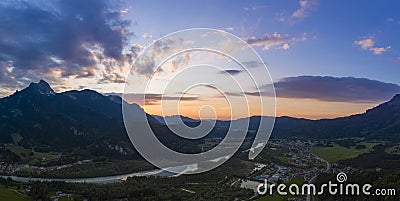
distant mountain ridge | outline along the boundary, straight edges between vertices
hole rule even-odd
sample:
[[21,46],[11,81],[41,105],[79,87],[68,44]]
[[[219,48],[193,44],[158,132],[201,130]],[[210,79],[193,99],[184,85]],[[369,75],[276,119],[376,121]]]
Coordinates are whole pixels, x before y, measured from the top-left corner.
[[[109,143],[124,141],[129,142],[123,123],[122,114],[121,97],[112,95],[106,96],[95,91],[86,89],[81,91],[74,90],[60,93],[55,93],[48,83],[42,80],[37,83],[32,83],[26,88],[0,100],[0,144],[13,142],[12,134],[18,133],[23,138],[19,143],[28,147],[32,145],[45,147],[51,150],[60,150],[83,146],[96,142],[105,141]],[[387,139],[400,141],[400,95],[398,94],[389,101],[371,109],[362,114],[332,119],[314,120],[302,119],[287,117],[277,117],[272,136],[294,136],[308,138],[328,138],[361,137],[376,139]],[[148,115],[149,122],[163,134],[167,131],[163,117]],[[177,116],[171,116],[171,122],[178,122],[178,117],[190,126],[196,126],[199,121],[187,117]],[[257,130],[260,117],[254,116],[250,118],[249,130]],[[226,129],[230,126],[230,122],[217,120],[216,127]],[[167,140],[171,138],[169,134],[163,137]],[[142,110],[138,105],[134,104],[138,110]]]
[[[310,120],[303,118],[296,118],[284,116],[276,118],[274,129],[272,135],[281,137],[285,136],[290,137],[294,136],[308,138],[335,138],[358,137],[364,137],[368,139],[382,139],[400,141],[400,94],[396,94],[391,100],[368,110],[365,113],[331,119]],[[261,116],[251,116],[250,119],[249,130],[257,130]],[[218,120],[216,123],[216,127],[229,127],[230,122]],[[182,121],[192,123],[198,121],[187,117],[182,117]],[[155,118],[163,123],[162,117]],[[171,117],[165,117],[177,119],[180,116],[175,116]]]
[[[98,147],[102,145],[116,144],[121,141],[125,141],[130,144],[123,125],[122,116],[121,99],[114,96],[105,96],[93,90],[87,90],[78,91],[74,90],[60,93],[55,93],[47,82],[42,80],[37,83],[32,83],[26,88],[0,100],[0,142],[1,144],[14,142],[12,135],[18,134],[23,138],[17,144],[26,147],[33,147],[46,150],[60,151],[77,147],[85,147],[91,144]],[[138,110],[142,108],[137,106]]]

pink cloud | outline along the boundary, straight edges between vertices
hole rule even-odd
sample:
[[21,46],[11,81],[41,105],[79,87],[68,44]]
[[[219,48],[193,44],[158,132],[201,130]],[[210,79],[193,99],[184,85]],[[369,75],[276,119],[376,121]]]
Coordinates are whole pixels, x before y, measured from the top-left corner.
[[357,41],[355,41],[355,44],[359,45],[361,48],[362,49],[368,49],[373,47],[375,43],[372,38],[370,38],[366,39]]
[[392,46],[388,46],[386,47],[378,47],[380,48],[376,47],[370,48],[370,49],[375,55],[379,55],[383,53],[384,52],[388,51],[391,47]]
[[358,45],[363,50],[368,50],[372,52],[373,54],[378,55],[379,55],[389,50],[391,47],[390,45],[386,47],[377,47],[375,46],[375,42],[372,37],[367,38],[362,40],[355,41],[354,44]]
[[268,33],[263,36],[262,38],[252,37],[246,41],[250,44],[250,45],[259,47],[263,47],[263,50],[268,50],[273,47],[279,46],[286,50],[287,49],[289,49],[289,43],[293,43],[299,41],[303,41],[307,39],[307,34],[303,34],[303,35],[298,37],[294,36],[290,36],[286,34],[281,34],[276,32],[272,34]]
[[309,14],[309,10],[314,7],[318,5],[318,2],[316,1],[305,0],[301,0],[299,1],[300,7],[292,13],[289,20],[292,21],[302,20],[302,19],[306,18]]
[[289,44],[287,43],[286,43],[281,47],[285,50],[286,50],[290,48]]

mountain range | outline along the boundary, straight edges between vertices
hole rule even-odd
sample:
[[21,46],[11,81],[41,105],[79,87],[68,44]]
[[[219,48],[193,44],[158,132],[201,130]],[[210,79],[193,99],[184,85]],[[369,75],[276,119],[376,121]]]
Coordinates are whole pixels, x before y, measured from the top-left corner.
[[[33,147],[40,149],[59,151],[92,145],[97,147],[126,142],[130,143],[123,124],[121,104],[123,100],[119,96],[102,94],[92,90],[73,90],[60,93],[56,93],[47,82],[42,80],[37,83],[31,83],[28,87],[9,96],[0,99],[0,144],[11,143],[13,142],[25,147]],[[366,111],[365,113],[333,119],[312,120],[288,117],[277,117],[272,136],[277,137],[295,136],[315,139],[357,137],[362,137],[370,139],[385,139],[395,141],[400,141],[400,95],[395,95],[391,100]],[[169,132],[162,117],[147,115],[149,121],[159,138],[167,142],[172,146],[180,145],[184,142]],[[186,124],[194,126],[198,124],[198,120],[180,116],[171,116],[171,122],[176,122],[180,117]],[[249,130],[257,130],[261,116],[252,116],[250,120]],[[230,122],[217,120],[216,129],[228,129]],[[220,135],[221,132],[214,132],[214,137]],[[133,104],[138,110],[142,110],[138,105]]]

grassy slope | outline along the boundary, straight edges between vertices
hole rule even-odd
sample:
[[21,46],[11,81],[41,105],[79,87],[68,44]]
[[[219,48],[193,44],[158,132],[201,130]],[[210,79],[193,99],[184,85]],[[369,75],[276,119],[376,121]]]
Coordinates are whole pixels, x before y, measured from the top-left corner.
[[368,153],[372,151],[374,146],[378,144],[376,143],[361,143],[359,144],[365,145],[366,148],[362,149],[357,149],[353,147],[348,148],[334,144],[333,147],[323,147],[311,150],[311,154],[312,153],[330,162],[336,162],[342,160],[354,158],[364,153]]
[[22,162],[32,164],[36,163],[37,162],[41,162],[44,158],[46,162],[47,161],[56,160],[57,158],[57,156],[51,153],[33,152],[33,154],[31,157],[31,150],[23,148],[23,147],[17,145],[11,144],[5,144],[5,148],[16,154],[20,156],[22,160]]
[[29,200],[28,196],[26,196],[19,194],[16,192],[10,189],[0,189],[0,200],[11,201],[27,201]]

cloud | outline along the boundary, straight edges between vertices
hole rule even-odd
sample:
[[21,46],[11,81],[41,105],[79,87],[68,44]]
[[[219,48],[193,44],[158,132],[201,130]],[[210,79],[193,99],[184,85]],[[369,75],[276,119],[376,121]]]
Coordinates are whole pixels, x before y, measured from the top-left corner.
[[226,28],[222,28],[222,30],[229,31],[231,32],[234,31],[234,27],[224,27]]
[[367,50],[373,47],[375,43],[372,38],[367,38],[367,39],[356,41],[355,40],[355,44],[359,45],[361,48],[362,49]]
[[256,5],[254,6],[246,7],[242,8],[246,11],[251,11],[249,10],[255,11],[256,10],[266,8],[271,6],[267,5]]
[[400,93],[400,86],[395,84],[382,82],[363,78],[348,77],[312,76],[301,76],[297,77],[290,77],[284,78],[274,83],[274,86],[276,91],[277,97],[290,98],[300,98],[315,99],[324,101],[339,102],[356,102],[375,103],[387,100],[394,96],[396,93]]
[[[126,93],[128,94],[124,94],[124,99],[129,103],[135,103],[141,105],[156,105],[160,104],[162,99],[166,101],[170,100],[177,101],[190,101],[201,100],[199,97],[195,96],[173,96],[160,94],[152,93],[143,94],[137,93]],[[118,93],[107,93],[104,95],[117,95],[122,97],[122,94]],[[145,102],[143,102],[143,96],[145,96]]]
[[[159,60],[161,58],[166,58],[174,53],[181,48],[184,44],[190,42],[182,38],[176,39],[167,37],[156,41],[147,49],[145,54],[140,57],[133,64],[132,69],[139,74],[149,76],[156,70],[155,68],[156,60]],[[171,62],[170,70],[173,71],[180,66],[188,63],[190,59],[190,53],[184,53],[176,56]],[[161,68],[157,68],[157,73],[165,71]]]
[[0,4],[0,50],[0,69],[15,68],[12,72],[7,73],[8,79],[0,79],[0,86],[13,88],[39,78],[56,79],[50,76],[56,76],[60,79],[69,77],[78,78],[94,77],[103,73],[96,66],[109,60],[121,62],[127,61],[127,56],[132,55],[129,51],[125,54],[124,49],[129,33],[126,28],[130,22],[122,18],[120,5],[112,4],[106,0],[89,0],[85,1],[73,0],[54,1],[37,3],[36,1],[7,1]]
[[309,13],[309,10],[315,6],[319,4],[318,3],[317,1],[304,0],[300,0],[299,2],[300,6],[297,10],[293,12],[290,19],[293,21],[301,20],[307,17]]
[[379,47],[381,48],[375,47],[369,49],[376,55],[379,55],[383,53],[384,52],[388,51],[391,47],[392,46],[388,46],[386,47]]
[[388,18],[384,21],[389,22],[394,22],[394,19],[392,18]]
[[241,62],[243,63],[241,64],[247,68],[253,68],[261,66],[265,66],[264,65],[262,62],[256,61],[252,60],[254,61],[249,61]]
[[293,12],[290,16],[284,16],[282,13],[281,16],[277,19],[282,22],[287,22],[294,23],[298,21],[302,20],[309,16],[310,11],[315,7],[319,5],[319,2],[315,0],[300,0],[299,2],[299,6],[301,6]]
[[231,75],[236,75],[244,71],[240,70],[232,69],[227,69],[229,70],[223,70],[219,72],[222,74],[223,74],[227,73]]
[[102,78],[98,81],[99,84],[110,83],[125,83],[125,77],[120,74],[114,73],[102,72],[103,74]]
[[152,38],[152,35],[148,33],[144,33],[142,36],[142,38],[147,39]]
[[400,63],[400,57],[396,58],[395,57],[394,61]]
[[375,46],[375,42],[372,37],[367,38],[362,40],[355,41],[354,44],[359,45],[362,50],[368,50],[372,52],[373,54],[378,55],[382,54],[384,52],[388,51],[391,47],[392,46],[382,47],[377,47]]
[[140,57],[135,62],[135,64],[132,69],[141,74],[150,76],[154,71],[153,69],[155,68],[155,62],[153,57],[149,57],[149,56],[144,55]]
[[127,14],[129,11],[129,9],[127,8],[120,10],[120,13],[123,14]]
[[263,47],[263,50],[268,50],[272,47],[279,46],[283,49],[285,49],[285,50],[289,48],[289,43],[291,43],[299,41],[303,41],[307,39],[307,34],[303,34],[303,35],[297,37],[295,36],[290,36],[287,34],[283,35],[279,33],[276,32],[272,34],[268,33],[264,35],[264,36],[260,38],[254,37],[249,38],[246,42],[253,46]]
[[190,60],[190,54],[189,52],[185,52],[187,53],[180,54],[175,57],[177,58],[174,58],[171,62],[170,68],[171,72],[174,72],[179,68],[188,64]]
[[139,53],[144,47],[140,45],[136,44],[132,44],[131,48],[126,53],[122,54],[121,58],[119,60],[113,59],[107,58],[109,59],[98,59],[98,65],[100,65],[105,68],[103,70],[96,68],[95,67],[95,72],[98,77],[99,77],[97,82],[98,84],[113,83],[124,83],[125,81],[126,74],[131,70],[131,66],[134,61],[138,55]]
[[289,49],[290,47],[288,43],[284,43],[286,44],[283,44],[282,48],[285,50]]

